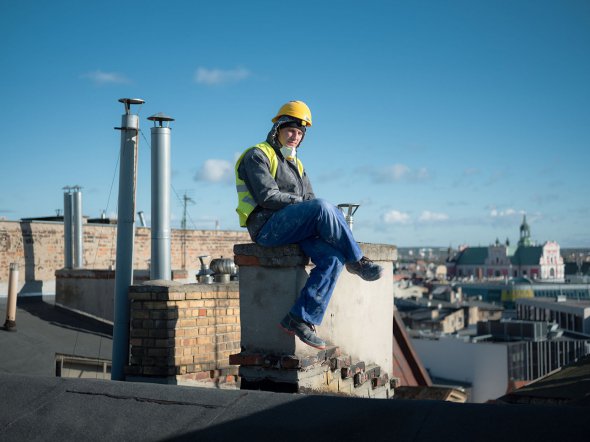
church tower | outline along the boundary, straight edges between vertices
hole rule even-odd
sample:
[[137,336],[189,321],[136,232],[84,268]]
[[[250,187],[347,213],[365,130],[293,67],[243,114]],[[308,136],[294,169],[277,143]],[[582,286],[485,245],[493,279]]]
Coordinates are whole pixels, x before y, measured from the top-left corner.
[[526,214],[523,215],[523,220],[520,227],[520,238],[518,244],[518,246],[531,246],[532,242],[530,236],[530,228],[526,220]]

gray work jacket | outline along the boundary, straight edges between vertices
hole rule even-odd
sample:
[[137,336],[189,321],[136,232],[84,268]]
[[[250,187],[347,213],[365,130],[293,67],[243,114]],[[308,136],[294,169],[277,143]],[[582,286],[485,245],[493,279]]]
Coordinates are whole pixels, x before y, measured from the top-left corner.
[[270,171],[270,163],[265,153],[255,148],[247,152],[238,167],[238,175],[245,183],[257,206],[247,219],[247,228],[251,238],[255,241],[258,234],[265,223],[275,212],[289,205],[316,198],[305,169],[302,178],[298,174],[297,165],[285,159],[281,153],[277,143],[271,135],[272,129],[267,141],[274,149],[277,155],[278,164],[276,177],[273,177]]

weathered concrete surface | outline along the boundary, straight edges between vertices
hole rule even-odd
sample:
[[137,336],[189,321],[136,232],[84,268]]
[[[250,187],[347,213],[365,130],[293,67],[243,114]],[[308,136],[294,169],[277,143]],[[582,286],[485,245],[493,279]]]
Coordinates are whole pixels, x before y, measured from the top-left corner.
[[[308,260],[295,245],[267,249],[253,244],[234,246],[236,264],[240,263],[240,287],[242,338],[241,344],[244,351],[259,352],[274,352],[281,354],[311,355],[318,351],[304,344],[300,340],[284,333],[277,325],[294,303],[307,279],[311,267],[302,265]],[[392,246],[366,244],[361,244],[364,255],[384,266],[384,277],[378,281],[367,282],[344,270],[339,279],[322,324],[317,327],[319,336],[340,347],[343,352],[367,363],[380,365],[389,375],[392,371],[393,283],[393,260],[397,258],[396,248]]]
[[[56,291],[55,302],[58,306],[104,320],[112,323],[114,316],[114,300],[115,272],[111,270],[84,270],[62,269],[56,271]],[[139,283],[149,279],[149,271],[134,271],[134,283]]]
[[294,303],[308,276],[304,266],[277,268],[240,266],[240,305],[241,345],[246,351],[259,352],[275,352],[279,354],[313,354],[312,347],[302,346],[299,340],[285,333],[278,327],[278,323],[286,314]]
[[[63,308],[78,312],[112,323],[114,316],[114,294],[115,270],[68,269],[61,269],[56,271],[56,281],[55,304]],[[135,270],[133,275],[134,285],[149,281],[149,270]],[[172,280],[187,280],[187,271],[172,270]],[[177,285],[177,281],[172,281]]]
[[368,282],[344,270],[338,280],[334,294],[326,312],[323,323],[317,327],[319,335],[334,345],[340,346],[343,353],[350,355],[355,360],[364,361],[368,364],[378,364],[388,375],[392,375],[393,363],[392,357],[393,341],[393,310],[394,306],[393,293],[393,263],[389,261],[378,261],[384,268],[384,276],[378,281]]
[[[265,247],[252,243],[236,244],[233,248],[236,260],[242,260],[243,265],[257,265],[273,267],[284,267],[298,265],[305,265],[309,264],[309,258],[305,256],[298,245],[294,244],[278,247]],[[381,244],[358,243],[364,255],[376,261],[397,261],[397,248],[391,245]],[[258,259],[253,261],[254,257]]]

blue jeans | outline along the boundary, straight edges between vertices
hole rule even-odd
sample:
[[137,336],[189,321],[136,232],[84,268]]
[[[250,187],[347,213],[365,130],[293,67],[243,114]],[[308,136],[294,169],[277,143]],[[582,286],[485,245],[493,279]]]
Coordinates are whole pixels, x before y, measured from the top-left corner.
[[363,256],[342,213],[337,207],[323,199],[315,199],[288,206],[278,211],[266,222],[256,238],[258,244],[269,247],[296,243],[315,265],[311,271],[307,281],[290,312],[306,321],[317,325],[321,323],[339,275],[346,263],[359,261]]

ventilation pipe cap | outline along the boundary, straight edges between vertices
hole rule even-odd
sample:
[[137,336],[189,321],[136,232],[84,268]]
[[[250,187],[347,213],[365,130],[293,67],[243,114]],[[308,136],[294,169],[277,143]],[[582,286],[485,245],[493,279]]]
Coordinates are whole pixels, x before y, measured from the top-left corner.
[[172,121],[175,121],[175,119],[169,116],[168,116],[161,112],[158,113],[147,118],[148,120],[153,121],[154,121],[154,127],[169,127],[169,124],[168,124],[164,126],[163,123],[166,122],[168,123]]
[[126,114],[130,114],[130,105],[135,104],[140,105],[145,103],[145,101],[141,99],[137,98],[120,98],[118,101],[124,104]]
[[342,203],[337,206],[345,215],[349,216],[353,216],[359,208],[360,204],[352,203]]

